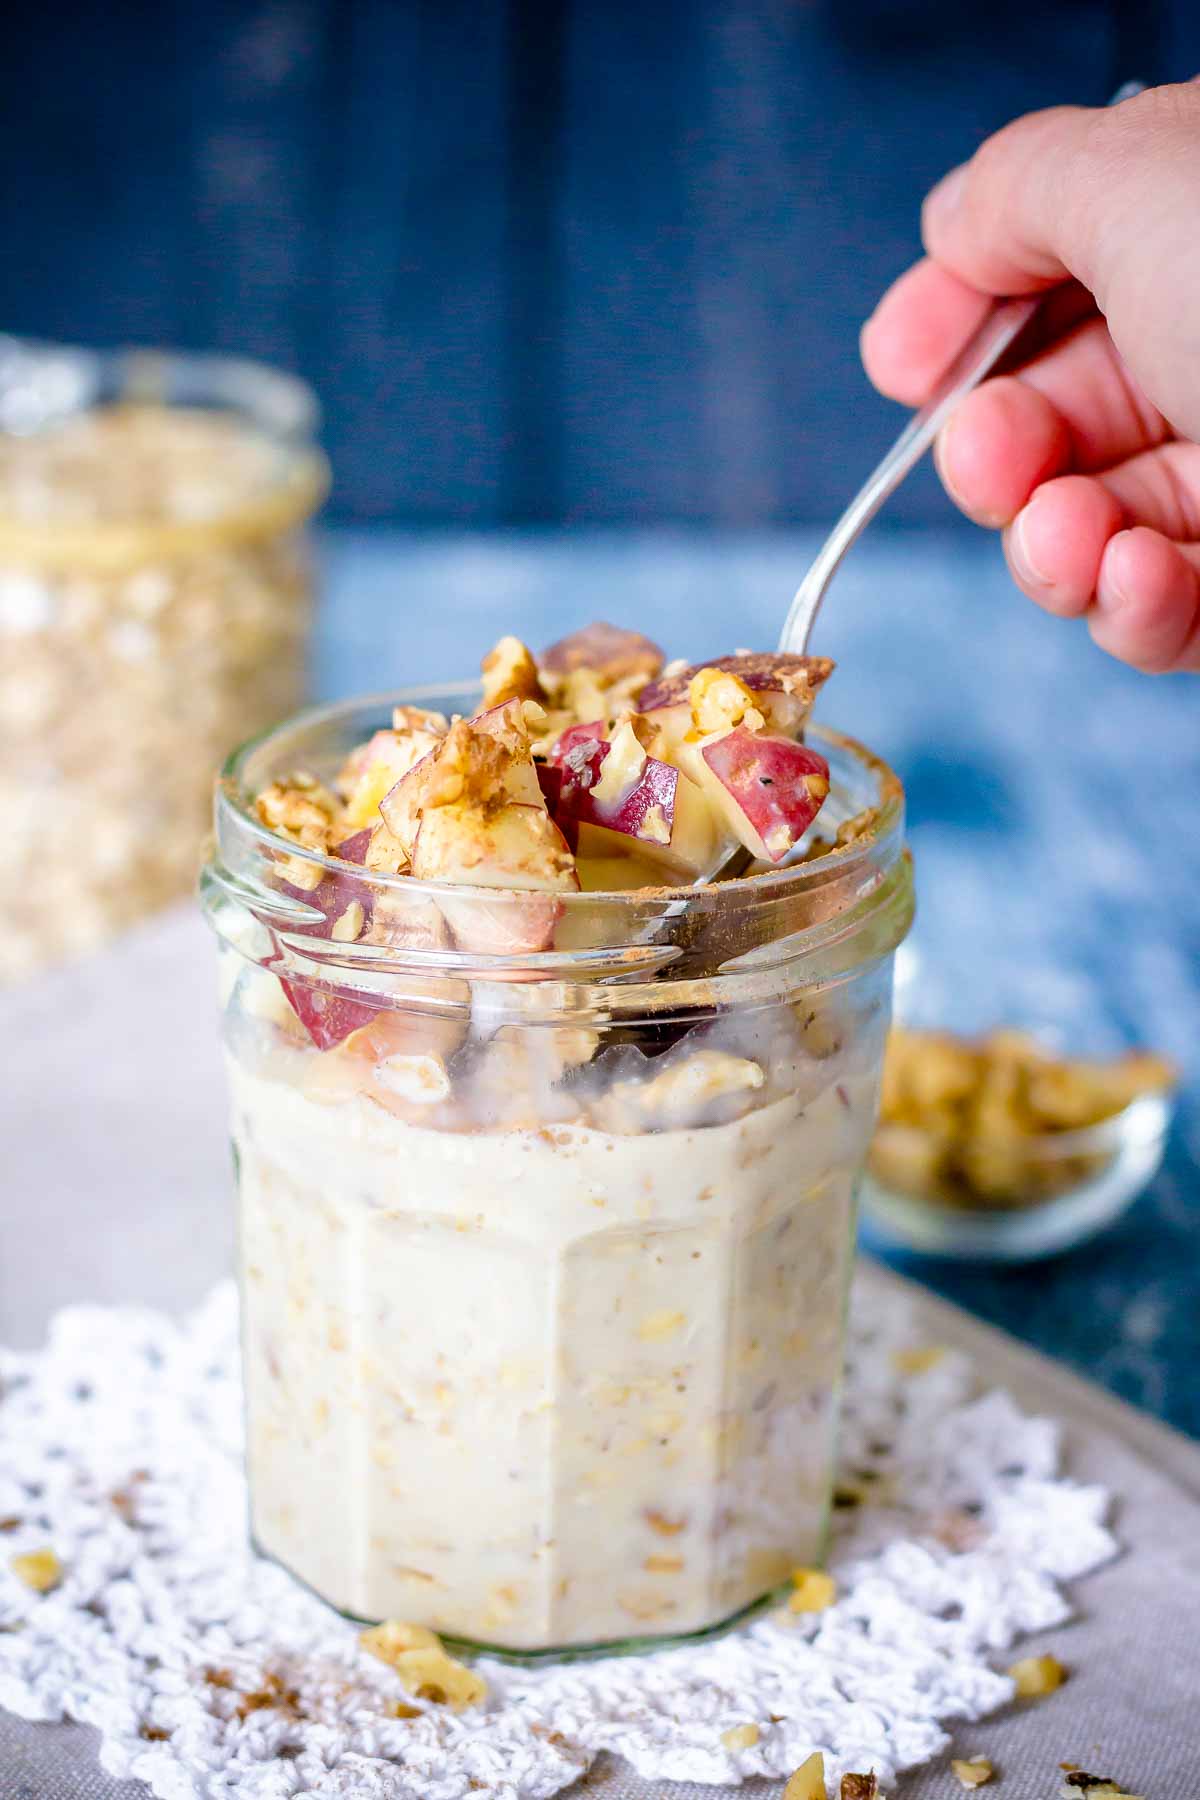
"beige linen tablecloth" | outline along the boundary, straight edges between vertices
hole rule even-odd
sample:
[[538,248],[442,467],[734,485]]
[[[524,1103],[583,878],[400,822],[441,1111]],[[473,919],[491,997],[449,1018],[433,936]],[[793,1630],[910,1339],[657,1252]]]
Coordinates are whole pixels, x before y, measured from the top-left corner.
[[[5,1149],[3,1235],[0,1245],[0,1340],[28,1345],[39,1340],[50,1312],[69,1301],[142,1302],[173,1308],[193,1304],[228,1267],[231,1240],[229,1190],[210,948],[195,914],[185,910],[143,928],[94,962],[0,997],[0,1031],[9,1050],[0,1106]],[[1116,1528],[1127,1554],[1077,1587],[1078,1621],[1046,1638],[1072,1672],[1059,1693],[958,1731],[954,1755],[985,1754],[997,1765],[996,1800],[1051,1800],[1059,1788],[1061,1760],[1112,1775],[1149,1800],[1200,1800],[1200,1448],[932,1296],[920,1296],[930,1340],[966,1349],[990,1384],[1008,1387],[1023,1405],[1064,1421],[1072,1472],[1105,1485],[1117,1496]],[[0,1713],[0,1800],[147,1800],[143,1784],[111,1781],[97,1766],[95,1732],[75,1725],[29,1724]],[[726,1790],[640,1781],[618,1765],[601,1765],[571,1793],[609,1800],[719,1800]],[[950,1800],[963,1793],[945,1761],[902,1779],[895,1791],[902,1800]],[[746,1800],[778,1795],[777,1783],[753,1782],[736,1791]],[[875,1267],[871,1280],[894,1284],[899,1278]]]

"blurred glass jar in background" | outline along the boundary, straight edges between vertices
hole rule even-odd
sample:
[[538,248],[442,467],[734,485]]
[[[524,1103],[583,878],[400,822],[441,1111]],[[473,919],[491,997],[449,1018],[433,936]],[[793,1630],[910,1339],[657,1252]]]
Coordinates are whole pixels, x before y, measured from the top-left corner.
[[50,963],[87,951],[124,926],[190,889],[208,824],[212,774],[232,745],[293,711],[304,693],[312,585],[302,528],[327,492],[327,464],[312,444],[317,409],[309,388],[292,377],[237,359],[138,352],[99,353],[0,339],[0,806],[7,841],[0,880],[0,984],[11,983]]

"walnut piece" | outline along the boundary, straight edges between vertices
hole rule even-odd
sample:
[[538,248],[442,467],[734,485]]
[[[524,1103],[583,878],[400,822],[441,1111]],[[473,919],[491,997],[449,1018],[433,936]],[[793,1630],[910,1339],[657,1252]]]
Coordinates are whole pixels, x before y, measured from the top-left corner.
[[827,1800],[823,1756],[821,1752],[813,1752],[790,1777],[783,1792],[782,1800]]
[[980,1787],[990,1781],[994,1774],[993,1764],[985,1758],[978,1757],[970,1759],[953,1759],[951,1763],[952,1771],[964,1788],[971,1790]]
[[331,846],[340,827],[341,805],[330,791],[305,772],[298,771],[274,781],[259,794],[255,802],[255,810],[260,822],[274,832],[307,849],[325,853]]
[[63,1579],[65,1571],[53,1549],[44,1548],[34,1551],[15,1555],[10,1558],[10,1567],[15,1575],[29,1588],[38,1593],[45,1594],[58,1587]]
[[478,1674],[447,1654],[436,1634],[425,1627],[400,1621],[387,1621],[360,1634],[359,1645],[395,1671],[405,1688],[417,1698],[458,1711],[483,1703],[487,1695],[487,1685]]
[[1074,1766],[1065,1764],[1060,1766],[1068,1770],[1064,1784],[1059,1791],[1064,1800],[1079,1800],[1079,1796],[1087,1796],[1089,1800],[1142,1800],[1141,1796],[1129,1794],[1122,1786],[1108,1777],[1096,1776]]
[[877,1800],[879,1793],[879,1786],[877,1777],[873,1771],[866,1774],[854,1773],[844,1774],[841,1780],[839,1800]]
[[1066,1680],[1068,1672],[1064,1666],[1054,1655],[1048,1654],[1021,1659],[1009,1668],[1008,1675],[1015,1683],[1018,1696],[1022,1698],[1040,1697],[1056,1691]]
[[593,671],[606,685],[636,677],[643,685],[658,674],[663,665],[663,655],[658,646],[640,633],[623,629],[604,622],[595,622],[558,641],[543,652],[540,660],[542,669],[553,675],[567,674],[582,667]]
[[792,1573],[793,1590],[788,1600],[789,1610],[796,1613],[813,1614],[827,1610],[837,1599],[837,1584],[833,1577],[823,1570],[812,1568],[796,1568]]
[[1111,1063],[1056,1059],[1028,1033],[1000,1029],[974,1042],[943,1033],[895,1029],[890,1036],[885,1061],[879,1128],[871,1152],[871,1169],[878,1180],[898,1191],[956,1206],[998,1209],[1030,1205],[1075,1184],[1097,1166],[1098,1153],[1067,1153],[1047,1142],[1057,1133],[1087,1129],[1116,1114],[1140,1094],[1162,1090],[1173,1081],[1173,1069],[1160,1057],[1138,1053]]
[[698,732],[705,733],[727,730],[744,723],[750,730],[760,730],[764,723],[763,713],[757,708],[752,690],[733,671],[707,666],[698,671],[689,682],[688,697],[693,725]]

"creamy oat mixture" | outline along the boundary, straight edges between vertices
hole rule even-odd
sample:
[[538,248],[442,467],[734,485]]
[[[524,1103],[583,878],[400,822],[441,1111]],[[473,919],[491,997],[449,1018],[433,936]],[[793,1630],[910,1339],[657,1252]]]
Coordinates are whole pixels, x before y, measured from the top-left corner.
[[[221,414],[146,405],[97,410],[28,437],[0,437],[0,808],[7,838],[0,882],[0,984],[83,950],[191,887],[208,821],[212,774],[232,744],[288,714],[302,699],[311,586],[305,553],[293,529],[318,495],[297,493],[290,518],[278,509],[280,451],[252,429]],[[186,544],[169,536],[178,527],[191,532]]]
[[398,1120],[360,1098],[326,1108],[290,1084],[234,1067],[232,1080],[238,1157],[254,1531],[258,1540],[338,1606],[358,1616],[415,1619],[452,1636],[524,1649],[690,1631],[737,1613],[822,1552],[851,1214],[851,1182],[874,1112],[870,1077],[775,1101],[727,1125],[617,1137],[580,1124],[498,1133],[442,1133]]
[[[652,980],[641,1022],[513,1022],[511,984],[442,978],[442,1007],[374,1005],[327,970],[306,981],[226,945],[222,953],[239,1196],[250,1469],[256,1539],[336,1605],[361,1618],[402,1618],[457,1638],[524,1651],[686,1633],[729,1619],[821,1555],[828,1506],[855,1179],[873,1125],[886,1016],[886,969],[813,994],[779,988],[748,1006],[656,1021]],[[466,950],[518,958],[570,943],[573,915],[559,897],[585,889],[683,881],[740,850],[759,863],[809,853],[829,771],[800,738],[810,699],[829,668],[799,659],[730,658],[698,670],[661,670],[660,654],[636,636],[593,627],[537,659],[508,639],[485,662],[485,710],[463,722],[405,707],[330,778],[302,771],[263,789],[257,814],[278,836],[273,882],[324,920],[298,931],[385,952]]]

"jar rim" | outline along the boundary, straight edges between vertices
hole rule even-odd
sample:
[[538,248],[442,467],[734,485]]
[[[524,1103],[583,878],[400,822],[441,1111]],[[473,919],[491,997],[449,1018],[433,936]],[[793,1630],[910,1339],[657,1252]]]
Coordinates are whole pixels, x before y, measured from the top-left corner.
[[875,819],[869,832],[822,857],[722,882],[559,894],[563,939],[587,925],[585,946],[506,953],[469,948],[415,950],[332,942],[320,929],[329,923],[295,886],[283,895],[269,872],[285,861],[308,866],[312,891],[330,878],[352,878],[374,892],[401,895],[414,902],[486,909],[527,906],[533,897],[525,890],[458,885],[368,871],[320,851],[306,849],[269,829],[253,813],[254,794],[264,783],[249,778],[256,760],[266,769],[275,751],[279,773],[303,760],[282,761],[290,740],[343,728],[353,720],[390,715],[392,706],[429,704],[478,694],[478,683],[430,684],[311,707],[233,750],[216,780],[215,848],[203,880],[210,901],[218,891],[260,918],[276,936],[294,942],[306,956],[361,975],[403,967],[413,974],[508,979],[519,973],[546,980],[620,981],[663,971],[689,976],[703,964],[686,943],[690,924],[709,933],[707,976],[735,969],[756,973],[820,952],[860,931],[865,921],[896,903],[905,915],[886,950],[893,949],[911,914],[911,879],[903,840],[904,802],[901,781],[884,761],[856,740],[826,726],[809,729],[837,769],[847,771],[871,786]]

